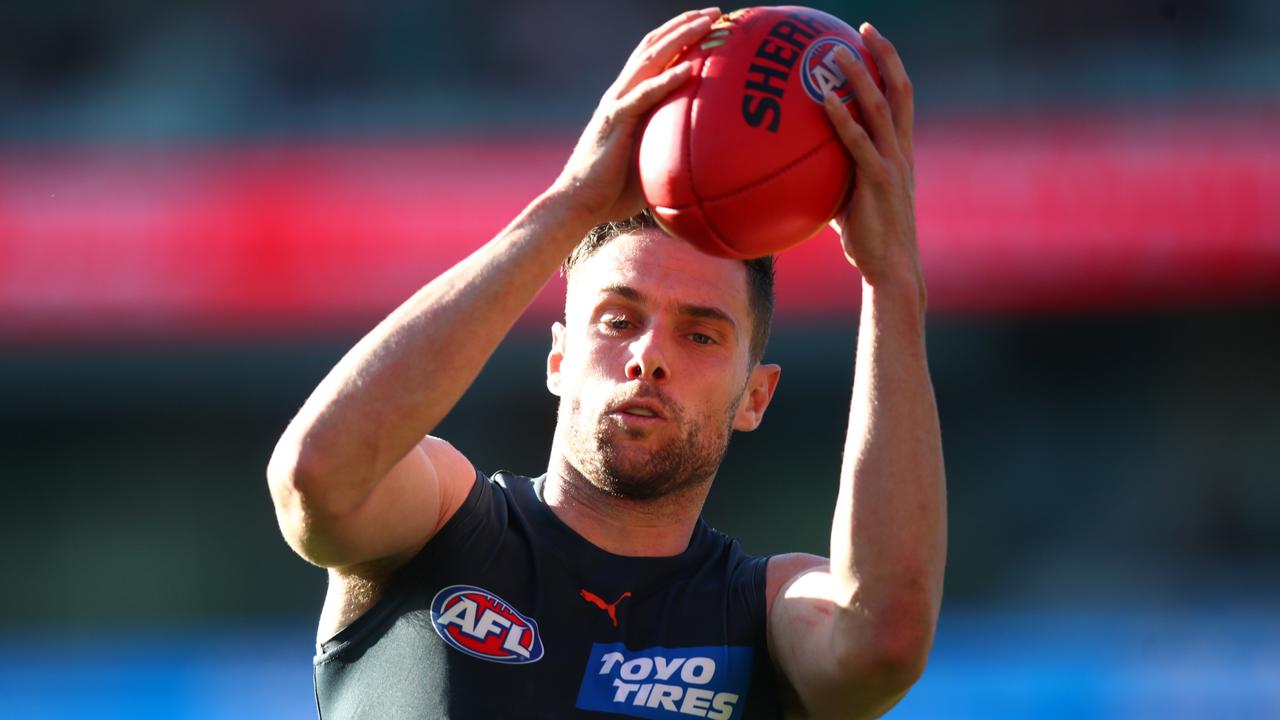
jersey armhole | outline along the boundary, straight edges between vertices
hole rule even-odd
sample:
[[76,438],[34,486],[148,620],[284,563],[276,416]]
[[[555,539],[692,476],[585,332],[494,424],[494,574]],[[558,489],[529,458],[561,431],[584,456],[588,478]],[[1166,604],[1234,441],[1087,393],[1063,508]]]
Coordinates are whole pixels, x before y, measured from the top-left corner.
[[394,611],[403,600],[413,579],[421,574],[437,555],[448,550],[463,538],[474,535],[475,526],[482,521],[485,514],[483,506],[486,499],[492,502],[491,479],[474,466],[475,480],[466,497],[458,509],[412,558],[394,572],[381,596],[362,614],[327,640],[318,643],[315,664],[319,665],[336,657],[349,647],[360,643],[369,634],[382,627],[394,617]]

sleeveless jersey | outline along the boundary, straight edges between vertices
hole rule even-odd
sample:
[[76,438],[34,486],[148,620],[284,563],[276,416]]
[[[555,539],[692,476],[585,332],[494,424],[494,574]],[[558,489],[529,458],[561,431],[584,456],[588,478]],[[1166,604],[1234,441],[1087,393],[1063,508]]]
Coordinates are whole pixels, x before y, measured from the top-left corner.
[[533,479],[503,472],[490,479],[477,472],[477,480],[460,509],[411,561],[398,571],[374,606],[320,647],[314,662],[316,697],[321,720],[354,718],[436,720],[607,718],[750,720],[782,718],[780,694],[766,644],[765,557],[747,556],[738,544],[699,520],[688,547],[681,555],[659,558],[617,556],[599,549],[563,523],[541,500],[544,478]]

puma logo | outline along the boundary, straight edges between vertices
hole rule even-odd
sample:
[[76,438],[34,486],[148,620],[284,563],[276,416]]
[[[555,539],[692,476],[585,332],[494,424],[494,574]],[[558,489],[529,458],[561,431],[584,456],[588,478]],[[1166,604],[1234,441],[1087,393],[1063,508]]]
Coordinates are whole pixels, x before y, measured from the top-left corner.
[[625,592],[613,603],[606,603],[603,599],[587,590],[582,589],[579,594],[583,599],[606,611],[615,628],[619,625],[616,614],[616,610],[619,603],[633,594],[629,591]]

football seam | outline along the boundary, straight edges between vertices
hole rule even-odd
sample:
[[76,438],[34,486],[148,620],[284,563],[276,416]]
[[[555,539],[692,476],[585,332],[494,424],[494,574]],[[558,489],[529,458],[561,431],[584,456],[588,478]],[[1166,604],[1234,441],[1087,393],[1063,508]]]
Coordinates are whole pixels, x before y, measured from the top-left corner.
[[691,94],[686,110],[685,127],[683,134],[683,144],[684,166],[688,168],[689,186],[694,198],[694,205],[700,205],[702,200],[697,188],[692,163],[692,154],[691,149],[693,122],[692,116],[694,107],[702,88],[706,70],[711,53],[707,52],[699,66],[696,78],[697,86]]
[[833,135],[785,165],[769,174],[755,181],[722,195],[704,198],[694,192],[699,204],[705,202],[717,202],[747,192],[780,176],[802,163],[816,154],[838,138]]
[[684,160],[685,167],[689,169],[689,186],[694,198],[694,203],[691,207],[696,207],[703,222],[711,232],[711,238],[722,252],[740,257],[741,255],[723,239],[723,235],[703,207],[704,200],[697,189],[695,175],[693,171],[691,146],[692,138],[692,113],[698,97],[702,89],[703,83],[712,52],[708,52],[704,57],[699,67],[697,78],[698,85],[692,94],[688,103],[683,144]]

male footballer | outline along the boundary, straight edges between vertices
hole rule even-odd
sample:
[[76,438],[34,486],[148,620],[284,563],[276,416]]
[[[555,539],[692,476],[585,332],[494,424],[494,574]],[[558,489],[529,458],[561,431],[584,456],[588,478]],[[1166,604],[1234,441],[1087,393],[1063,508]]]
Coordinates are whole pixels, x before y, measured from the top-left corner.
[[[868,24],[860,32],[884,79],[883,93],[860,64],[844,53],[836,59],[857,97],[862,126],[837,102],[826,111],[855,164],[855,190],[835,223],[862,298],[851,407],[829,555],[751,556],[700,518],[732,431],[758,427],[777,387],[781,368],[761,362],[772,314],[772,261],[718,259],[666,234],[644,213],[634,169],[637,135],[646,112],[688,78],[689,68],[670,61],[708,33],[718,9],[680,14],[645,37],[605,95],[559,178],[495,238],[417,292],[352,348],[318,386],[279,440],[267,472],[281,532],[299,556],[328,570],[329,587],[318,629],[315,683],[322,718],[860,718],[881,716],[901,698],[923,671],[939,613],[945,556],[945,486],[938,422],[924,348],[925,293],[915,239],[912,150],[913,100],[909,80],[892,45]],[[560,403],[549,465],[539,477],[480,472],[454,446],[430,433],[464,394],[496,347],[545,283],[562,266],[568,278],[564,320],[553,325],[545,381]],[[828,482],[798,472],[771,480],[777,494],[799,483]]]

